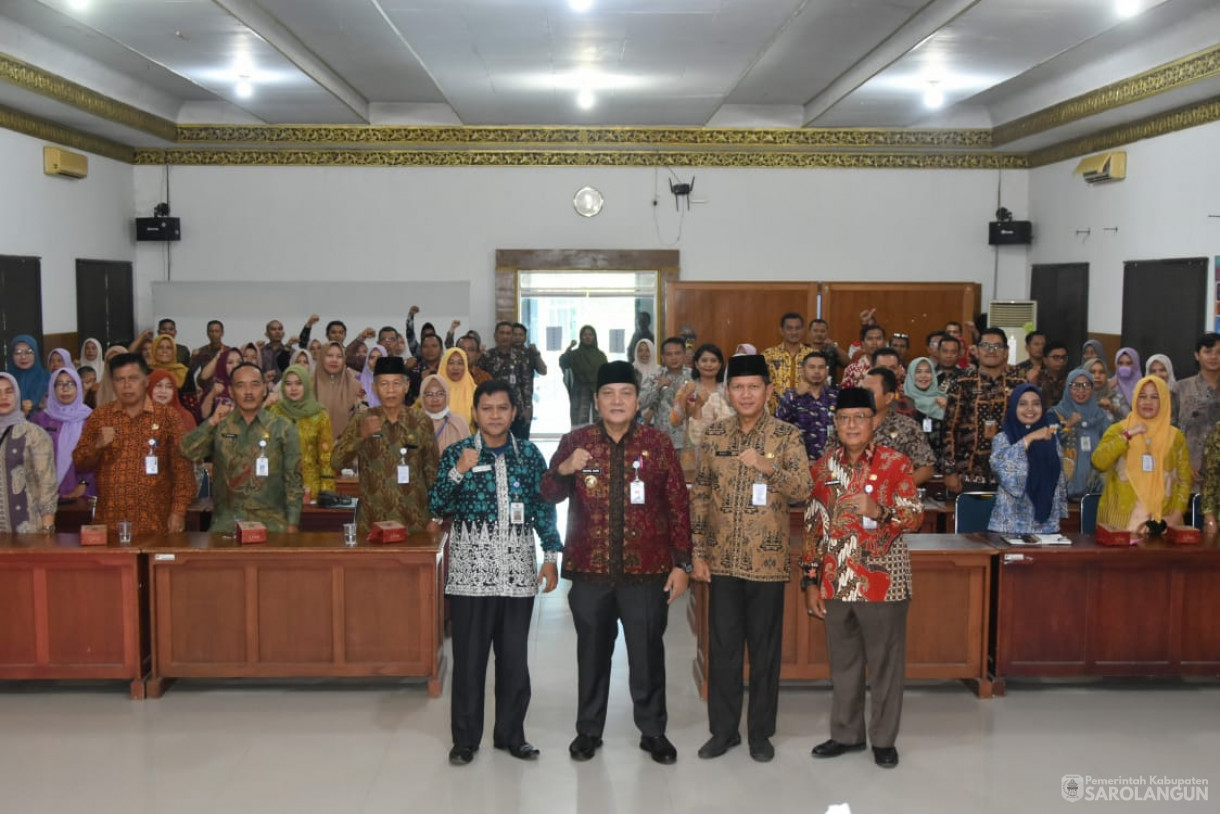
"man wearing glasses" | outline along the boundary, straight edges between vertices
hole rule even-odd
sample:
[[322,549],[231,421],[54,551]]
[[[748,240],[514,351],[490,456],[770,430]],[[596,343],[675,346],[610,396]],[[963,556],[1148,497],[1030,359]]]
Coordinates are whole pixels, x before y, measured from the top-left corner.
[[1041,369],[1029,380],[1041,389],[1044,405],[1057,405],[1064,395],[1067,374],[1068,350],[1066,344],[1061,342],[1054,342],[1047,345]]
[[1007,364],[1008,353],[1007,336],[1001,329],[990,327],[981,333],[978,345],[978,367],[963,372],[950,384],[944,422],[944,482],[949,493],[959,494],[963,491],[993,491],[996,483],[990,467],[991,440],[1001,429],[1009,396],[1013,389],[1025,381],[1024,377]]

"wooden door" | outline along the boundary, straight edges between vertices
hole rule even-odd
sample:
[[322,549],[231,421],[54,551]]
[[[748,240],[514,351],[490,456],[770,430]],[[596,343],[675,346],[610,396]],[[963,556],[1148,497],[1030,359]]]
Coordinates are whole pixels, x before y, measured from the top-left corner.
[[1171,358],[1179,379],[1191,375],[1197,370],[1194,360],[1194,346],[1201,333],[1211,328],[1201,325],[1199,316],[1205,312],[1205,303],[1209,301],[1207,287],[1208,270],[1206,257],[1144,261],[1131,261],[1124,263],[1123,307],[1122,312],[1122,345],[1138,350],[1143,360],[1153,353],[1164,353]]
[[103,347],[130,343],[135,336],[134,323],[134,303],[132,266],[131,262],[77,259],[76,265],[77,315],[77,331],[80,341],[90,337],[98,339]]
[[657,339],[676,335],[682,325],[692,325],[697,335],[697,344],[712,342],[722,349],[727,359],[739,343],[752,343],[760,351],[781,341],[779,329],[780,317],[787,312],[799,312],[808,322],[816,312],[817,283],[749,282],[669,282],[665,288],[665,333]]
[[36,257],[6,256],[0,254],[0,365],[7,366],[11,341],[14,336],[28,334],[37,340],[41,349],[43,342],[43,327],[42,323],[40,259]]
[[1030,298],[1038,303],[1037,328],[1046,334],[1048,342],[1061,341],[1066,344],[1071,358],[1075,359],[1088,336],[1089,265],[1085,263],[1066,263],[1062,264],[1036,264],[1032,266]]
[[875,319],[891,336],[895,331],[910,335],[910,345],[913,356],[923,356],[926,348],[925,338],[928,333],[942,329],[949,320],[968,324],[980,309],[980,286],[975,283],[952,283],[870,282],[864,283],[829,282],[821,284],[821,314],[829,323],[831,337],[845,348],[859,339],[860,312],[876,307]]

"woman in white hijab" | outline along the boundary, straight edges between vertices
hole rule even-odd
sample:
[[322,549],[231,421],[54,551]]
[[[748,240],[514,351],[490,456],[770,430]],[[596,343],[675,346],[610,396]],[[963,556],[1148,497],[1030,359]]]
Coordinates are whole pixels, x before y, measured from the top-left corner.
[[642,386],[649,378],[660,370],[660,365],[657,360],[657,356],[654,342],[648,339],[642,339],[637,342],[633,352],[633,366],[637,372],[639,382]]

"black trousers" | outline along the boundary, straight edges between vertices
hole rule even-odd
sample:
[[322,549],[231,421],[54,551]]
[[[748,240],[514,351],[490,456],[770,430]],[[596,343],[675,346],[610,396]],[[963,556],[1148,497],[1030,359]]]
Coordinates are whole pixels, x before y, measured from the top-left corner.
[[495,652],[495,719],[492,743],[497,746],[515,746],[525,742],[524,721],[531,697],[528,663],[528,636],[534,602],[534,597],[476,597],[449,595],[454,665],[451,695],[451,726],[453,743],[459,746],[478,747],[482,739],[487,667],[490,650]]
[[667,595],[659,582],[613,585],[609,583],[573,580],[568,597],[577,636],[578,686],[577,733],[600,738],[604,729],[610,685],[611,663],[620,620],[625,638],[629,667],[629,685],[636,725],[644,736],[664,735],[667,725],[665,656],[663,639],[668,619]]
[[713,736],[727,738],[738,733],[742,709],[744,648],[748,645],[750,665],[747,729],[749,743],[756,743],[775,734],[781,661],[784,596],[786,583],[750,581],[732,577],[712,576],[709,592],[709,624],[710,632],[708,710],[710,731]]

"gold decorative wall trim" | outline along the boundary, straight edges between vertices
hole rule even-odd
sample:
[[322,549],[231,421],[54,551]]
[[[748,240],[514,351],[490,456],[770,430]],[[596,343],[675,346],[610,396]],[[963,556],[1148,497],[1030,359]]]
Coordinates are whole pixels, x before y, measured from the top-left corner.
[[663,167],[668,166],[742,168],[945,169],[1019,169],[1027,167],[1024,155],[1011,153],[781,152],[673,151],[623,151],[443,150],[347,150],[327,149],[307,150],[141,149],[136,151],[136,164],[203,166],[357,166],[380,167],[459,166],[510,166],[514,167],[569,166]]
[[176,123],[99,93],[86,87],[5,54],[0,54],[0,79],[21,88],[69,105],[112,122],[145,132],[172,143],[177,139],[178,127]]
[[1220,45],[1163,65],[1051,106],[993,128],[991,142],[996,147],[1119,107],[1177,89],[1220,75]]
[[1037,167],[1159,136],[1211,123],[1220,120],[1220,97],[1147,117],[1138,121],[1122,125],[1027,153],[1029,167]]
[[37,117],[0,105],[0,127],[42,140],[48,141],[128,163],[134,163],[134,149],[130,146]]
[[986,149],[991,146],[990,129],[804,128],[747,129],[679,127],[513,127],[266,125],[183,125],[178,128],[177,143],[197,145],[259,145],[317,147],[484,147],[488,146],[593,148],[600,147],[732,148],[965,149]]

